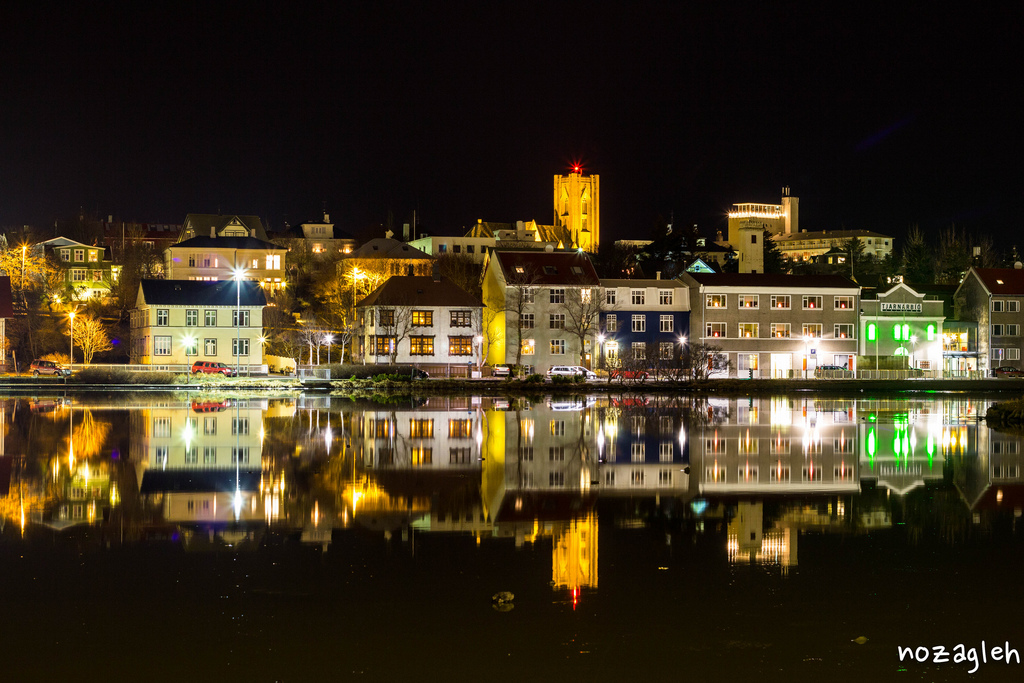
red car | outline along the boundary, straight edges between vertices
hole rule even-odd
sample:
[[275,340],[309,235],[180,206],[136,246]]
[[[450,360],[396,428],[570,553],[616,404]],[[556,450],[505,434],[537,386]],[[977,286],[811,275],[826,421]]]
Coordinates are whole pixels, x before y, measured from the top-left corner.
[[235,369],[221,362],[197,361],[192,364],[191,371],[192,374],[221,374],[226,377],[231,377],[235,376]]
[[609,372],[612,379],[647,380],[649,377],[649,373],[644,370],[626,370],[614,369]]

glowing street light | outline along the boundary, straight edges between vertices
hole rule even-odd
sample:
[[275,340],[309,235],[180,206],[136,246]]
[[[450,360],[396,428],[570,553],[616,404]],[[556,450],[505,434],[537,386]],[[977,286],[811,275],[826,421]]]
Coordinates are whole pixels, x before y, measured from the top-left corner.
[[333,334],[328,333],[324,335],[324,340],[328,348],[328,363],[330,366],[331,360],[331,346],[334,338]]

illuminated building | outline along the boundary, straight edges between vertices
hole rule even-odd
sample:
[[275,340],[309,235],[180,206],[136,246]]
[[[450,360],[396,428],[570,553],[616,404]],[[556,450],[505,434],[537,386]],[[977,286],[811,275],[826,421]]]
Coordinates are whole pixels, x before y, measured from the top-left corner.
[[488,255],[495,249],[544,249],[549,247],[561,249],[571,242],[565,230],[553,226],[539,225],[534,221],[518,221],[514,223],[503,223],[487,222],[481,219],[463,236],[449,236],[425,235],[408,243],[411,246],[421,250],[435,257],[451,255],[466,259],[478,264],[486,264]]
[[838,275],[792,275],[684,273],[679,279],[690,287],[690,343],[701,342],[718,348],[731,362],[729,372],[731,376],[784,378],[813,377],[817,366],[834,366],[851,371],[856,370],[857,341],[856,337],[861,288],[854,282]]
[[[681,340],[689,337],[689,292],[686,286],[678,280],[663,280],[659,279],[602,279],[601,284],[605,298],[604,310],[599,313],[599,328],[601,336],[598,340],[596,367],[616,368],[625,363],[625,368],[652,367],[659,363],[678,359],[682,350]],[[604,365],[600,360],[603,353]]]
[[198,360],[223,362],[233,367],[239,359],[243,365],[261,365],[263,361],[263,345],[259,340],[263,333],[263,309],[267,303],[263,289],[252,281],[229,281],[211,282],[180,280],[142,280],[136,306],[131,312],[131,357],[133,363],[154,364],[191,364]]
[[1021,329],[1024,324],[1024,269],[1017,267],[1004,269],[984,268],[970,268],[954,295],[957,320],[977,322],[977,350],[978,370],[987,376],[993,368],[1002,367],[1024,368],[1021,358],[1021,351],[1024,340]]
[[554,589],[567,588],[574,591],[580,588],[598,588],[598,521],[596,512],[590,510],[586,515],[572,519],[553,537],[552,550],[552,583]]
[[943,370],[943,302],[935,297],[917,292],[908,285],[900,283],[883,292],[879,292],[875,298],[862,298],[860,304],[859,354],[861,358],[861,369],[890,370],[916,369],[931,377],[941,377]]
[[304,222],[292,227],[287,226],[284,230],[269,234],[270,241],[287,249],[289,262],[302,268],[318,263],[335,261],[339,258],[352,253],[357,246],[357,241],[354,237],[338,228],[330,220],[329,214],[324,213],[321,221]]
[[104,297],[109,296],[112,285],[119,279],[121,266],[113,263],[106,248],[82,243],[63,237],[57,237],[35,245],[30,249],[41,254],[52,255],[63,271],[64,287],[74,293],[75,298]]
[[244,279],[258,281],[271,293],[285,286],[285,258],[287,250],[269,241],[261,220],[256,216],[187,214],[179,241],[165,250],[165,273],[168,280],[230,281],[236,273],[242,272]]
[[553,199],[555,225],[567,230],[571,240],[571,246],[592,253],[598,252],[600,240],[599,175],[583,176],[580,166],[575,166],[569,175],[555,175]]

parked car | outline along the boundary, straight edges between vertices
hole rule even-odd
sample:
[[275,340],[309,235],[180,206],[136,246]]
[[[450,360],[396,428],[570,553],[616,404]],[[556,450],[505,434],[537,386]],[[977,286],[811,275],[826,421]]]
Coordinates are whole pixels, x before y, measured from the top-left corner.
[[226,377],[232,377],[236,374],[234,368],[222,362],[196,361],[191,366],[191,374],[220,374]]
[[582,366],[560,366],[556,365],[551,367],[547,373],[548,379],[556,376],[565,376],[569,377],[578,376],[582,376],[586,379],[597,379],[597,374],[590,370]]
[[996,377],[1024,377],[1024,370],[1011,366],[1001,366],[993,369],[993,375]]
[[34,360],[30,366],[30,371],[33,376],[50,375],[65,377],[71,374],[71,369],[55,362],[48,360]]
[[500,364],[492,367],[492,376],[497,377],[509,377],[511,374],[511,366],[504,364]]
[[609,372],[612,379],[648,380],[650,374],[645,370],[635,370],[613,369]]

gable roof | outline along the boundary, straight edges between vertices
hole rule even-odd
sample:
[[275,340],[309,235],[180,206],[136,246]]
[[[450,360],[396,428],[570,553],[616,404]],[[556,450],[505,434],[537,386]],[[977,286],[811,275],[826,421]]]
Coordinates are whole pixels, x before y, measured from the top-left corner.
[[35,246],[41,246],[54,248],[65,247],[76,247],[90,249],[104,249],[104,247],[98,247],[94,245],[90,245],[76,241],[66,237],[60,236],[39,243]]
[[13,298],[12,294],[11,281],[9,276],[2,276],[0,279],[0,318],[14,318],[13,305]]
[[393,276],[358,303],[356,307],[387,305],[403,305],[442,307],[470,307],[483,308],[482,300],[477,299],[458,287],[449,280],[442,278],[436,282],[432,276]]
[[349,258],[411,259],[432,259],[430,255],[405,243],[389,238],[375,238],[353,251]]
[[1006,268],[972,268],[973,272],[990,294],[997,295],[1013,295],[1017,296],[1024,295],[1024,269]]
[[843,276],[835,275],[797,275],[775,274],[746,274],[692,273],[686,272],[683,276],[691,278],[699,284],[704,286],[723,287],[739,287],[822,288],[861,289],[858,284]]
[[184,238],[186,230],[192,229],[195,237],[202,236],[209,237],[211,226],[218,235],[229,223],[236,221],[248,229],[250,236],[263,240],[268,240],[266,231],[259,216],[247,215],[195,214],[191,213],[186,216],[182,229],[181,238]]
[[586,253],[578,251],[496,250],[492,254],[492,262],[496,259],[505,276],[506,282],[513,279],[518,275],[524,278],[531,285],[559,285],[600,286],[600,281],[589,257]]
[[243,306],[267,306],[265,293],[256,281],[244,280],[239,283],[240,289],[236,287],[236,282],[231,280],[216,281],[166,280],[142,280],[140,284],[140,294],[147,305]]

